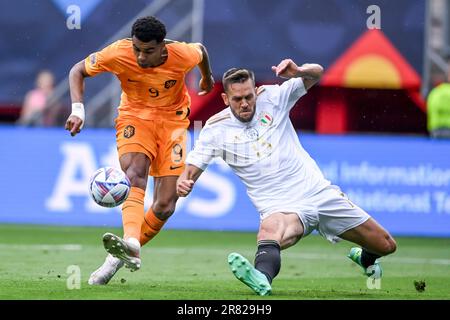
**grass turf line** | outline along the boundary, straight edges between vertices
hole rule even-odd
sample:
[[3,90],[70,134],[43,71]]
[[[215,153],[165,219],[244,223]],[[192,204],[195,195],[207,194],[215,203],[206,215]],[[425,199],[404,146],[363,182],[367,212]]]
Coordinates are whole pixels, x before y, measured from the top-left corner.
[[[255,233],[165,230],[142,249],[142,270],[132,273],[123,267],[107,286],[88,286],[87,281],[91,272],[103,262],[106,254],[101,243],[102,234],[108,231],[122,234],[119,229],[106,228],[15,225],[0,225],[0,299],[175,299],[179,300],[202,299],[284,299],[450,299],[450,239],[436,238],[397,238],[398,250],[394,255],[382,259],[384,273],[380,290],[369,290],[360,268],[345,257],[352,244],[344,241],[334,246],[318,235],[310,235],[294,246],[282,252],[282,267],[280,273],[273,283],[273,294],[269,297],[259,297],[234,277],[228,267],[226,260],[229,253],[234,251],[243,254],[252,262],[256,247]],[[66,284],[69,275],[66,271],[69,265],[78,265],[81,271],[81,290],[68,290]],[[415,290],[414,281],[424,280],[426,284],[425,292]]]

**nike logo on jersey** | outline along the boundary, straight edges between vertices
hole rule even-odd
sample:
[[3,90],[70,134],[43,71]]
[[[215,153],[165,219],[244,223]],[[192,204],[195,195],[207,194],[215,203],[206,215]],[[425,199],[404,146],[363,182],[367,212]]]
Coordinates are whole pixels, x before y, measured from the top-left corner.
[[182,167],[182,165],[178,165],[180,166],[170,166],[170,170],[174,170]]
[[128,79],[128,82],[138,82],[140,81],[136,80]]

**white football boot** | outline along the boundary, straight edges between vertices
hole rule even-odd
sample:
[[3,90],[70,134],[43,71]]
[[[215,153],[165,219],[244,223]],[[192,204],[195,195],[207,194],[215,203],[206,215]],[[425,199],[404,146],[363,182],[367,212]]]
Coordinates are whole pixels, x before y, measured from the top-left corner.
[[105,233],[103,236],[103,243],[106,250],[109,253],[113,256],[121,260],[125,265],[125,267],[129,268],[132,272],[139,270],[141,266],[140,251],[140,244],[138,240],[134,238],[130,238],[125,240],[111,233]]
[[88,281],[88,285],[106,285],[111,279],[115,274],[124,264],[120,259],[114,257],[109,253],[106,258],[104,263],[96,270],[92,273]]

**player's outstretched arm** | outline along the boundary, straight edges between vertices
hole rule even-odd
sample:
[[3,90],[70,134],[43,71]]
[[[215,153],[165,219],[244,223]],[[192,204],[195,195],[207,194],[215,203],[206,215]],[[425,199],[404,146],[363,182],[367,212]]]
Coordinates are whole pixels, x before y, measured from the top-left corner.
[[84,86],[84,78],[89,77],[88,73],[87,73],[85,68],[84,61],[80,61],[71,68],[69,75],[69,80],[70,92],[72,104],[72,113],[68,118],[65,125],[66,130],[70,131],[71,136],[74,136],[80,132],[83,126],[85,119],[85,114],[83,102]]
[[272,70],[276,73],[276,75],[281,77],[286,78],[302,77],[305,87],[307,90],[317,83],[323,75],[323,67],[318,64],[304,64],[300,67],[291,59],[284,59],[276,66],[272,66]]
[[207,51],[203,44],[199,43],[195,43],[200,49],[202,53],[202,60],[198,65],[199,68],[202,76],[199,83],[199,87],[201,91],[197,94],[201,96],[205,95],[211,91],[213,89],[214,85],[214,79],[212,74],[212,70],[210,65],[209,56]]
[[179,197],[186,197],[192,190],[196,180],[200,177],[203,172],[201,169],[193,165],[187,164],[185,169],[184,171],[177,180],[176,189],[177,193]]

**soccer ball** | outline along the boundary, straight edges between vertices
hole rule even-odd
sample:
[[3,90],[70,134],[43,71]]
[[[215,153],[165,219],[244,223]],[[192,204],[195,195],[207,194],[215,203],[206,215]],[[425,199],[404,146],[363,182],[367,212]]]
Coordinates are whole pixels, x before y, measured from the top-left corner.
[[130,180],[122,170],[112,167],[102,167],[95,172],[91,177],[89,185],[89,191],[94,201],[101,206],[110,208],[115,207],[123,203],[127,199],[131,186]]

